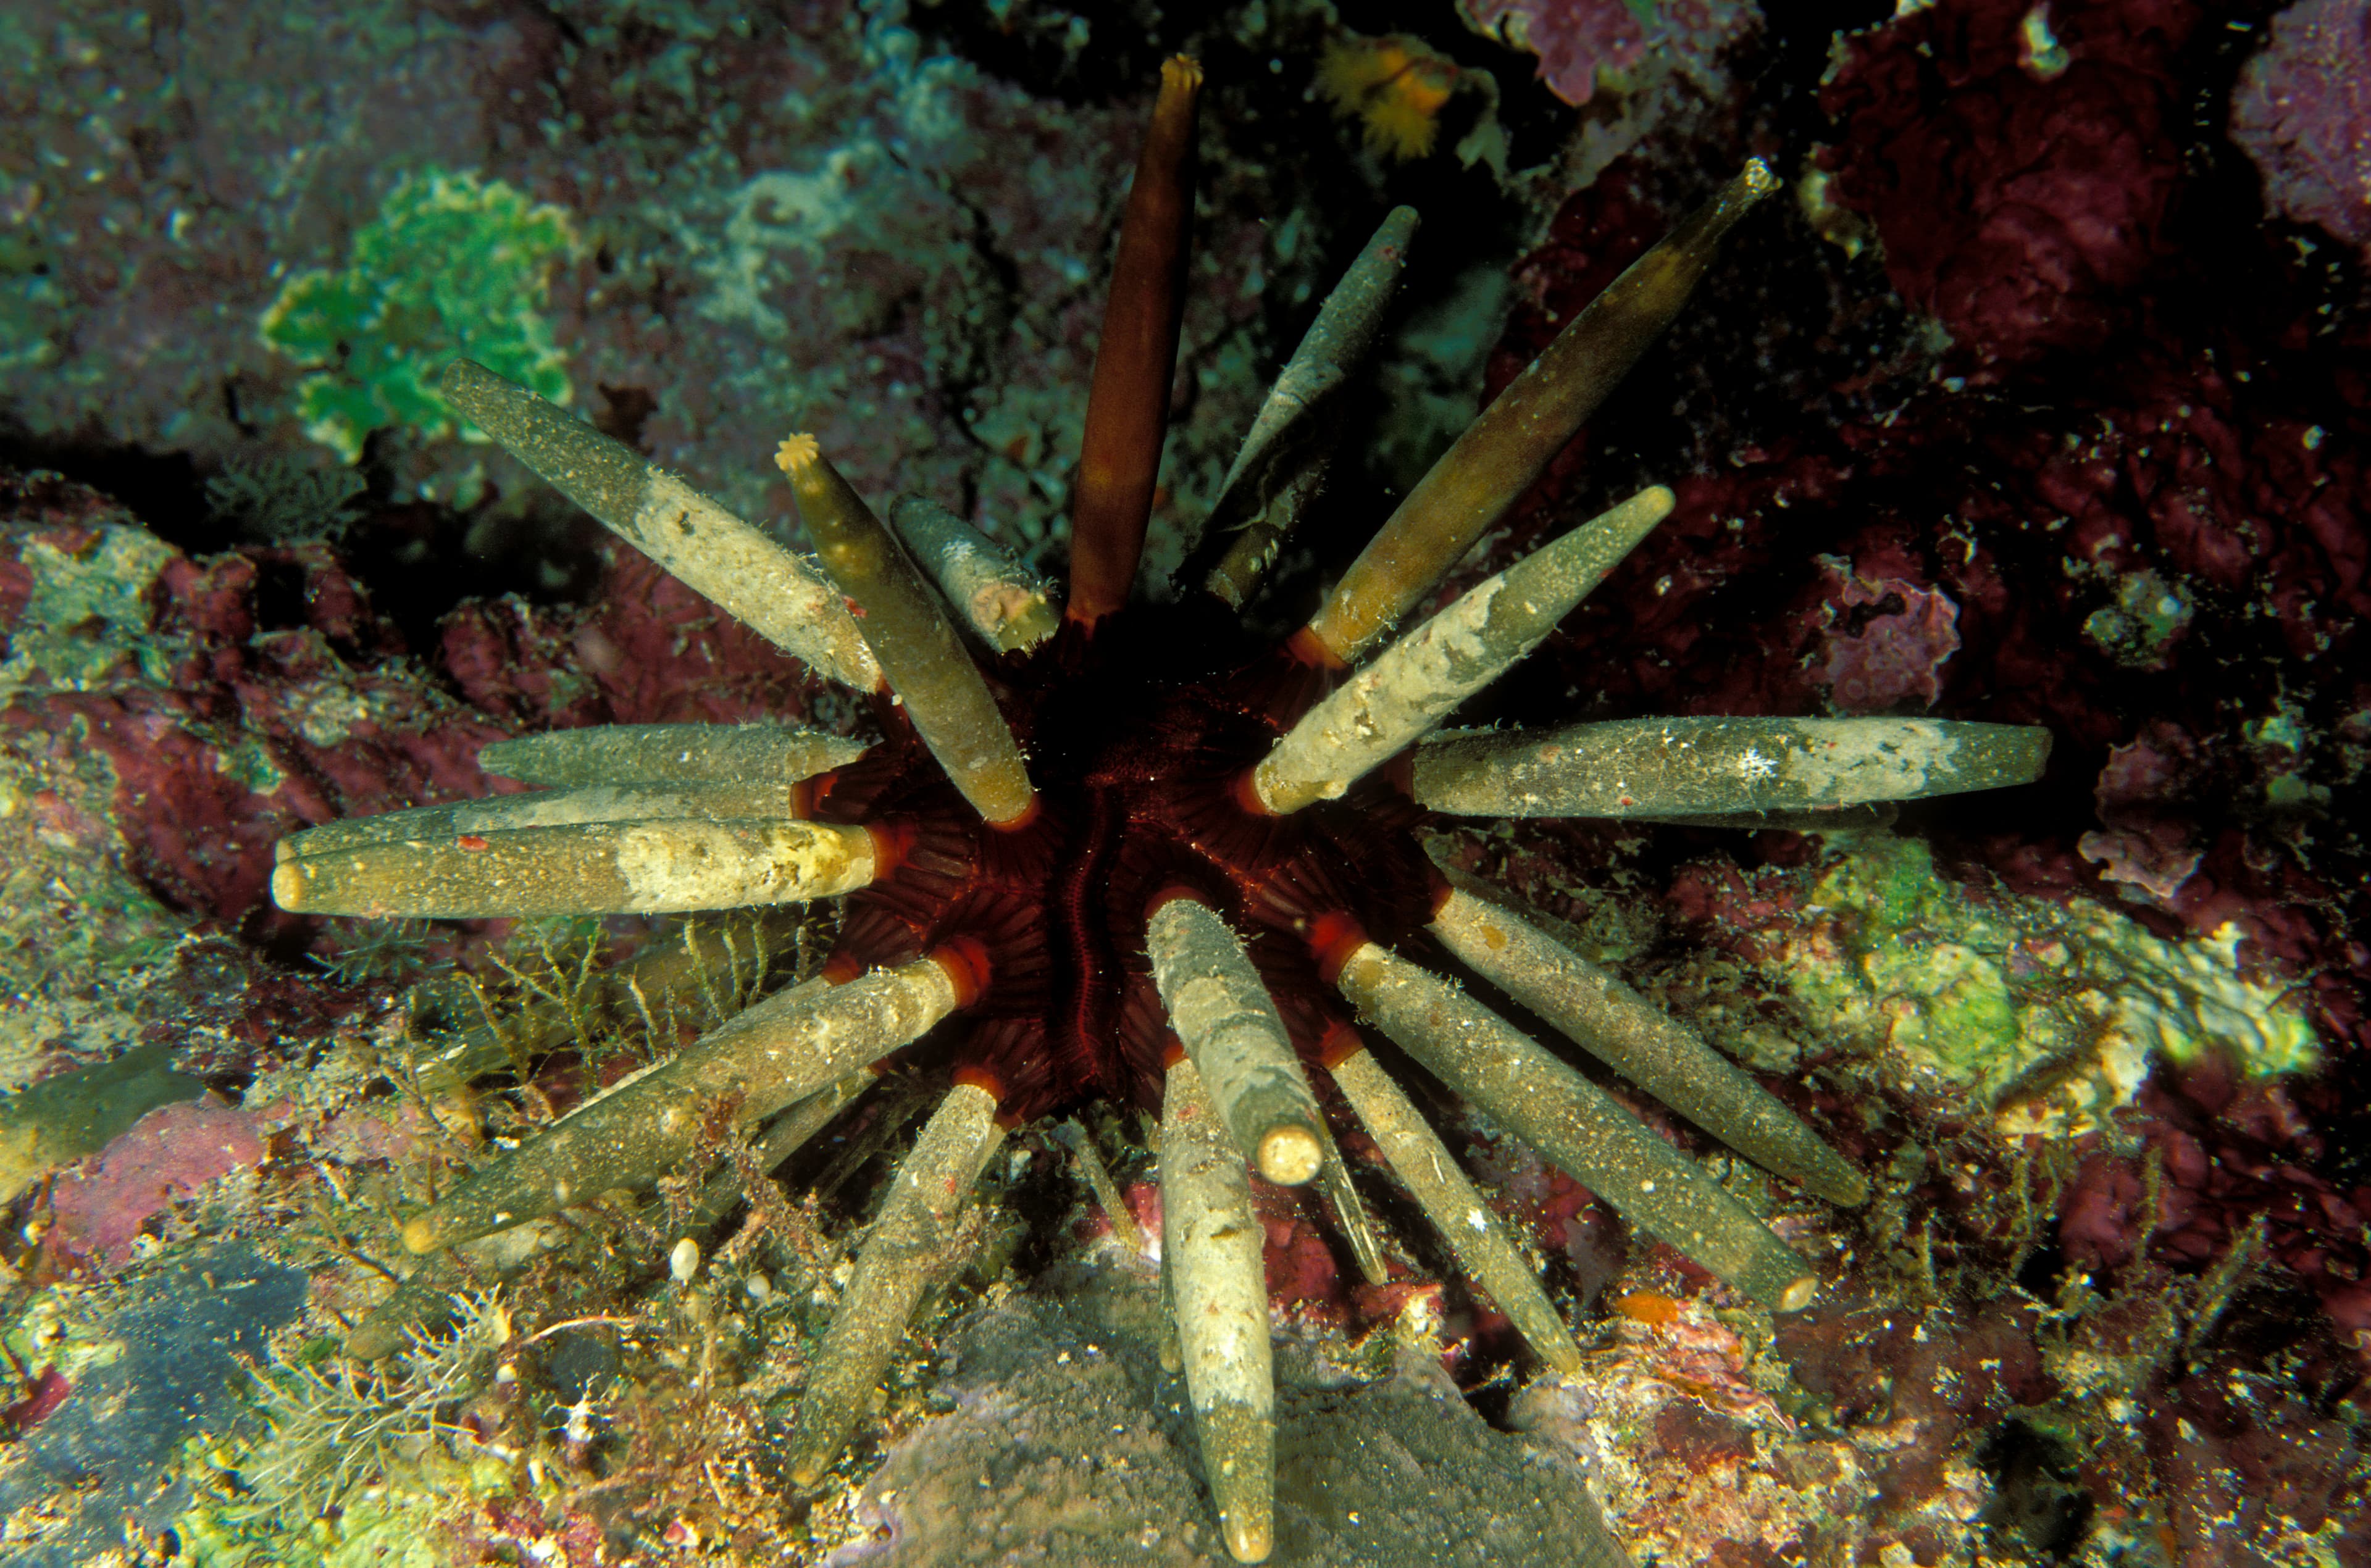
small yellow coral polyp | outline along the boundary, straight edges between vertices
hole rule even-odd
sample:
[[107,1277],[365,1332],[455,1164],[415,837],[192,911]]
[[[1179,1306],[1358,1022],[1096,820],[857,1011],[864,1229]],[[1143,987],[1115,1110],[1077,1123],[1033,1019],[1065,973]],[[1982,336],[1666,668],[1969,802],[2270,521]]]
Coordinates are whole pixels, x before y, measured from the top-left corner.
[[793,475],[811,466],[819,455],[819,441],[812,434],[792,433],[779,444],[775,455],[776,465],[786,475]]
[[1454,89],[1455,66],[1416,41],[1394,36],[1378,39],[1348,38],[1329,46],[1319,66],[1315,85],[1341,117],[1363,120],[1368,146],[1405,161],[1429,153],[1436,134],[1438,114]]

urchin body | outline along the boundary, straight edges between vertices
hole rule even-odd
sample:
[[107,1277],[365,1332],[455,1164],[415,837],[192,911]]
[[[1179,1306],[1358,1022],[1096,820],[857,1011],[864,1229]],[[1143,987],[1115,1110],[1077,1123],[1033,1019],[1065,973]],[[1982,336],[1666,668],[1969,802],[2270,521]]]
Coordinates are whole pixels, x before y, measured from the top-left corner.
[[[1270,1551],[1275,1429],[1266,1286],[1248,1176],[1316,1184],[1370,1278],[1386,1266],[1330,1126],[1362,1130],[1466,1270],[1553,1368],[1579,1370],[1571,1332],[1498,1218],[1395,1080],[1412,1061],[1741,1297],[1784,1311],[1810,1298],[1811,1268],[1708,1173],[1564,1061],[1435,970],[1461,966],[1746,1157],[1833,1203],[1861,1202],[1867,1182],[1810,1128],[1699,1038],[1483,886],[1432,865],[1418,835],[1429,816],[1616,815],[1766,825],[2033,778],[2047,750],[2040,732],[1928,721],[1672,719],[1463,735],[1440,732],[1461,704],[1528,654],[1673,506],[1660,485],[1619,503],[1393,636],[1563,446],[1685,300],[1728,228],[1776,182],[1755,163],[1578,316],[1433,467],[1292,639],[1258,647],[1233,618],[1324,473],[1334,399],[1376,337],[1415,218],[1393,213],[1325,304],[1254,426],[1209,524],[1227,553],[1175,605],[1131,605],[1174,368],[1198,68],[1171,62],[1124,221],[1081,458],[1067,608],[961,523],[909,500],[891,533],[804,435],[776,454],[820,560],[810,562],[560,409],[464,361],[444,381],[455,407],[615,531],[811,666],[871,696],[881,738],[868,748],[787,727],[651,726],[555,733],[487,748],[484,763],[544,792],[324,825],[283,845],[273,892],[287,908],[333,914],[461,916],[683,910],[847,896],[840,937],[820,977],[762,1001],[482,1169],[404,1228],[422,1254],[659,1178],[734,1126],[777,1162],[896,1060],[944,1070],[953,1082],[893,1177],[803,1394],[792,1473],[820,1478],[867,1407],[975,1181],[1010,1127],[1096,1101],[1158,1112],[1165,1291],[1215,1506],[1232,1554],[1258,1562]],[[1599,1563],[1622,1553],[1579,1521]]]
[[1172,1031],[1154,986],[1145,931],[1157,896],[1182,888],[1210,903],[1243,938],[1301,1055],[1316,1063],[1328,1031],[1349,1028],[1348,1009],[1326,987],[1312,943],[1320,917],[1347,911],[1380,940],[1397,942],[1423,926],[1442,883],[1410,830],[1425,814],[1380,780],[1345,799],[1278,819],[1247,813],[1235,797],[1238,782],[1316,693],[1309,672],[1276,651],[1254,647],[1213,605],[1134,605],[1085,633],[1074,627],[992,674],[1038,790],[1041,810],[1025,828],[1000,833],[981,823],[917,742],[892,742],[818,783],[815,816],[831,822],[897,824],[893,870],[848,899],[827,973],[852,974],[916,958],[960,937],[981,941],[994,982],[954,1025],[948,1059],[993,1081],[1016,1123],[1103,1100],[1157,1113]]

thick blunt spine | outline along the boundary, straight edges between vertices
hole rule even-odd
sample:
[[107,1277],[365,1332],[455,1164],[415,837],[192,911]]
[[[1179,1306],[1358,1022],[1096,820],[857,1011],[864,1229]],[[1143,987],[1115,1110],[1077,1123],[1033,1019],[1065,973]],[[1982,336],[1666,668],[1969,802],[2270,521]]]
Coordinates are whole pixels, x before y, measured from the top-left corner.
[[1418,802],[1437,811],[1464,815],[1651,817],[1834,811],[1866,804],[2013,786],[2039,778],[2050,754],[2051,733],[2040,727],[1914,719],[1669,718],[1584,723],[1548,732],[1503,732],[1440,736],[1422,744],[1412,762],[1412,790]]
[[446,366],[439,388],[456,409],[552,486],[726,613],[829,677],[866,691],[879,686],[880,673],[841,600],[808,562],[677,478],[537,395],[469,360]]
[[684,820],[566,824],[377,841],[283,859],[274,869],[271,890],[280,906],[292,912],[380,917],[472,918],[574,914],[664,913],[730,908],[811,900],[868,886],[875,875],[875,846],[868,830],[789,820],[725,822]]
[[862,613],[858,626],[915,729],[957,788],[991,825],[1014,827],[1035,815],[1035,795],[1018,745],[977,665],[896,541],[826,457],[812,436],[793,435],[781,444],[776,461],[790,480],[801,515],[835,584]]
[[892,522],[900,537],[948,601],[988,645],[1001,652],[1025,652],[1054,633],[1059,623],[1044,581],[1005,550],[938,503],[920,497],[902,497],[892,508]]
[[553,826],[694,819],[726,821],[793,820],[795,801],[789,785],[770,783],[758,785],[598,786],[505,795],[330,822],[283,839],[275,847],[276,861],[313,859],[363,847]]
[[1148,924],[1148,946],[1157,986],[1172,1022],[1243,1156],[1271,1182],[1300,1185],[1315,1177],[1324,1160],[1321,1113],[1279,1016],[1241,942],[1217,912],[1192,896],[1175,895],[1155,908]]
[[1180,55],[1164,63],[1158,98],[1126,205],[1090,390],[1073,510],[1068,617],[1089,625],[1128,603],[1141,556],[1164,439],[1177,350],[1193,203],[1197,105],[1203,75],[1197,63]]
[[1636,262],[1572,320],[1527,369],[1509,385],[1418,482],[1324,602],[1301,635],[1321,655],[1344,664],[1354,661],[1410,609],[1536,479],[1678,312],[1712,260],[1722,235],[1777,180],[1755,159],[1718,196]]
[[1466,1273],[1487,1292],[1541,1357],[1566,1376],[1579,1372],[1579,1350],[1533,1271],[1435,1132],[1369,1051],[1360,1050],[1336,1062],[1329,1070],[1359,1121],[1382,1151],[1393,1170],[1456,1254]]
[[1370,1020],[1444,1082],[1615,1207],[1630,1222],[1670,1244],[1742,1293],[1773,1309],[1795,1311],[1809,1303],[1817,1281],[1803,1261],[1697,1166],[1585,1078],[1456,987],[1370,941],[1350,953],[1336,983]]
[[1272,1549],[1275,1431],[1272,1352],[1263,1257],[1264,1230],[1253,1207],[1245,1166],[1191,1061],[1181,1059],[1167,1069],[1158,1170],[1163,1206],[1163,1254],[1172,1311],[1204,1462],[1230,1553],[1240,1562],[1264,1562]]
[[1659,485],[1641,492],[1478,585],[1399,640],[1304,715],[1252,772],[1251,792],[1266,811],[1280,815],[1342,794],[1349,785],[1438,726],[1463,702],[1525,658],[1672,508],[1672,492]]
[[692,1151],[710,1107],[729,1107],[735,1126],[744,1127],[873,1063],[929,1031],[957,1005],[960,962],[925,958],[817,992],[782,993],[733,1017],[670,1061],[585,1104],[469,1179],[403,1228],[405,1245],[424,1253],[550,1214],[617,1188],[648,1185]]
[[1789,1111],[1687,1025],[1649,1004],[1625,983],[1504,907],[1462,890],[1453,892],[1436,914],[1429,928],[1457,958],[1656,1099],[1762,1167],[1798,1182],[1830,1202],[1856,1205],[1868,1196],[1866,1179]]
[[758,785],[789,784],[857,761],[866,749],[862,743],[826,732],[766,722],[732,726],[707,724],[606,725],[548,732],[490,744],[480,750],[478,763],[489,773],[538,786],[571,788],[605,785],[672,784]]
[[1367,357],[1396,294],[1418,219],[1414,208],[1394,208],[1327,297],[1261,408],[1222,484],[1208,526],[1236,531],[1226,553],[1205,579],[1204,588],[1238,610],[1249,597],[1313,490],[1318,464],[1309,438],[1315,410],[1329,401]]
[[941,1103],[892,1177],[889,1193],[859,1252],[852,1278],[809,1369],[808,1382],[801,1399],[791,1466],[793,1482],[809,1487],[825,1474],[855,1424],[877,1401],[880,1378],[904,1337],[918,1304],[943,1263],[970,1189],[1004,1135],[995,1120],[997,1099],[984,1089],[966,1082],[954,1088]]

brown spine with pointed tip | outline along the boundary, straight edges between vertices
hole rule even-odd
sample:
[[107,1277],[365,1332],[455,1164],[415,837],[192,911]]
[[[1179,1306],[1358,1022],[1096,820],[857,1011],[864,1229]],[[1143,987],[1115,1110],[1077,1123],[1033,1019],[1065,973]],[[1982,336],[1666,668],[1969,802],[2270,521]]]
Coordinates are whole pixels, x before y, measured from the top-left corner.
[[1197,103],[1203,75],[1197,63],[1180,55],[1164,63],[1158,99],[1126,208],[1091,386],[1073,511],[1068,618],[1090,625],[1128,602],[1143,548],[1168,415],[1179,333],[1191,216]]
[[954,784],[991,825],[1016,826],[1035,815],[1035,794],[1019,748],[990,691],[933,594],[908,560],[897,541],[821,452],[813,436],[794,435],[781,443],[776,463],[790,480],[796,504],[827,572],[859,612],[858,628],[916,730]]
[[1567,325],[1529,367],[1509,385],[1418,482],[1328,596],[1306,628],[1333,657],[1348,663],[1392,628],[1534,481],[1676,315],[1713,259],[1719,239],[1757,199],[1777,186],[1767,167],[1755,159],[1717,196],[1636,262]]

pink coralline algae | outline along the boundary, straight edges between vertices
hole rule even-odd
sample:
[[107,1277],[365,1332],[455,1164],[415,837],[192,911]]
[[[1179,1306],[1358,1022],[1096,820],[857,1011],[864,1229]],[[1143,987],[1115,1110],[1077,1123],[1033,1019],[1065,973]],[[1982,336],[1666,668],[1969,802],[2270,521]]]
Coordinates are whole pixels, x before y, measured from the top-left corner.
[[[1799,213],[1763,215],[1772,262],[1675,325],[1673,366],[1601,413],[1511,523],[1519,540],[1644,478],[1670,478],[1678,509],[1534,658],[1535,706],[1493,716],[1520,723],[1580,691],[1604,713],[1813,713],[1835,702],[1836,644],[1869,630],[1867,584],[1883,583],[1959,640],[1929,671],[1937,715],[2048,725],[2055,740],[2050,775],[2018,798],[1929,814],[1938,864],[1981,887],[1991,875],[2025,896],[2100,899],[2168,940],[2237,930],[2242,972],[2293,997],[2327,1044],[2323,1069],[2268,1085],[2238,1080],[2225,1063],[2160,1064],[2120,1124],[2118,1153],[2078,1147],[2057,1246],[2119,1284],[2175,1277],[2192,1289],[2261,1221],[2261,1262],[2323,1309],[2307,1335],[2367,1328],[2359,1150],[2371,1132],[2370,946],[2362,837],[2353,828],[2371,687],[2360,674],[2371,604],[2371,346],[2351,275],[2265,225],[2260,190],[2222,138],[2212,94],[2237,40],[2216,14],[2172,0],[2113,6],[1940,0],[1837,40],[1822,93],[1822,169]],[[1706,175],[1634,156],[1571,196],[1516,274],[1521,296],[1491,375],[1500,386],[1669,219],[1698,199]],[[1717,839],[1679,840],[1665,907],[1707,943],[1790,920],[1783,897],[1818,849],[1787,836]],[[1541,832],[1491,872],[1550,904],[1578,877],[1636,875],[1616,837]],[[1847,257],[1827,201],[1881,241]],[[1724,386],[1710,367],[1759,356],[1752,386]],[[2038,52],[2026,17],[2040,15],[2057,48]],[[1651,458],[1692,453],[1693,475]]]
[[1825,648],[1813,676],[1827,687],[1837,711],[1853,714],[1881,712],[1909,706],[1930,709],[1941,697],[1940,669],[1961,646],[1958,629],[1959,605],[1946,594],[1905,580],[1884,578],[1873,580],[1847,571],[1847,563],[1832,559],[1822,561],[1835,587],[1826,607]]
[[262,1162],[266,1152],[254,1117],[244,1110],[203,1101],[158,1108],[109,1145],[86,1172],[59,1182],[52,1194],[53,1248],[66,1256],[111,1267],[126,1262],[133,1238],[173,1204],[233,1171]]
[[2112,748],[2095,790],[2099,817],[2107,830],[2085,833],[2077,847],[2085,859],[2101,864],[2103,878],[2169,905],[2203,859],[2203,851],[2193,840],[2195,813],[2183,798],[2201,773],[2200,747],[2179,725],[2153,719],[2131,743]]
[[2262,173],[2268,206],[2292,220],[2313,224],[2371,254],[2371,0],[2303,0],[2274,17],[2267,45],[2246,64],[2233,98],[2229,133]]
[[1875,214],[1889,277],[1906,301],[1933,316],[1983,363],[2024,361],[2045,350],[2098,348],[2126,316],[2133,290],[2172,248],[2166,224],[2183,171],[2175,135],[2187,110],[2173,65],[2199,15],[2181,0],[2136,0],[2052,6],[2045,13],[2067,61],[2063,69],[2036,69],[2026,28],[2030,0],[1975,0],[1922,9],[1856,42],[1822,99],[1845,133],[1824,157],[1840,202]]
[[0,628],[17,643],[37,589],[35,564],[95,563],[113,533],[130,531],[153,575],[123,585],[121,625],[75,656],[88,663],[68,681],[36,664],[0,711],[0,725],[64,737],[103,756],[119,780],[111,824],[86,824],[100,854],[120,836],[127,867],[174,906],[227,926],[285,923],[262,899],[274,841],[302,827],[339,817],[485,793],[493,786],[475,765],[477,749],[521,726],[725,720],[803,711],[807,675],[630,551],[606,553],[608,583],[591,607],[546,609],[512,597],[463,604],[440,627],[441,665],[465,701],[404,656],[404,641],[325,547],[249,548],[200,559],[155,542],[128,513],[53,475],[0,478]]
[[1625,0],[1459,0],[1458,9],[1473,29],[1539,56],[1538,75],[1565,103],[1587,105],[1600,87],[1658,54],[1699,71],[1706,70],[1720,49],[1741,38],[1754,26],[1758,16],[1751,5],[1724,4],[1719,0],[1668,0],[1652,7],[1648,19]]

